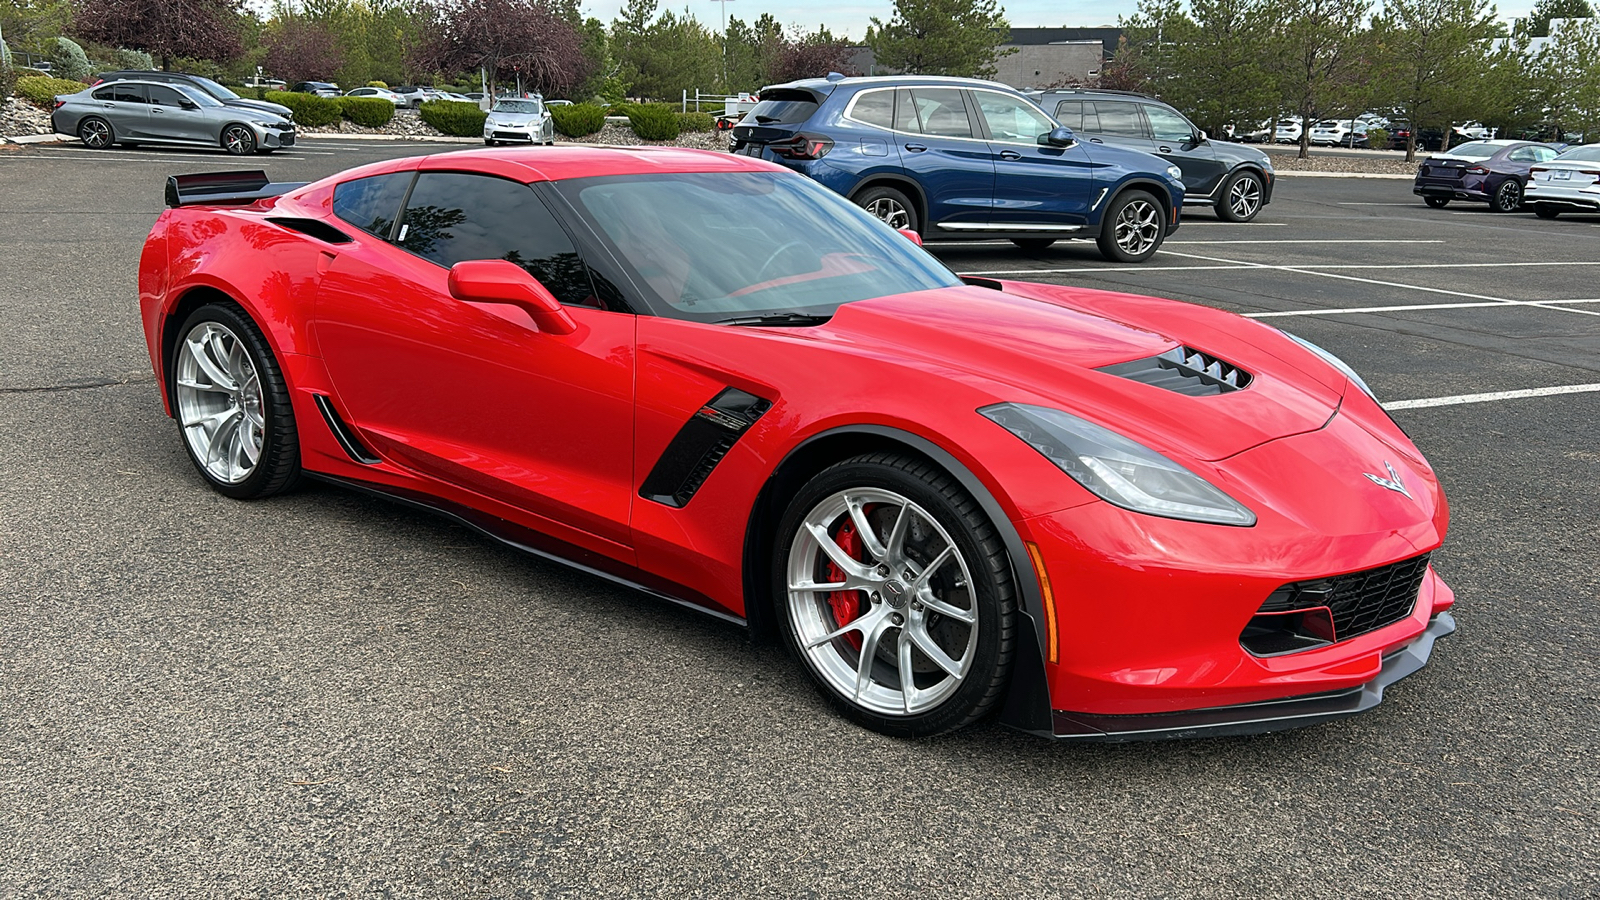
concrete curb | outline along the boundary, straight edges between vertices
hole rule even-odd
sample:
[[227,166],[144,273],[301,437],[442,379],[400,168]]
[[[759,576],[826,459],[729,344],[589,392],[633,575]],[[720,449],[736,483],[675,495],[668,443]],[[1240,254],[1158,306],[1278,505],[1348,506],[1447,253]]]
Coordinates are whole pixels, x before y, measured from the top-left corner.
[[74,140],[73,136],[58,134],[41,134],[39,135],[0,136],[0,143],[9,142],[19,144],[28,144]]
[[1307,177],[1340,178],[1382,179],[1395,180],[1411,180],[1415,179],[1415,174],[1384,174],[1349,172],[1293,171],[1276,170],[1275,177]]
[[445,136],[416,136],[381,134],[331,133],[303,131],[298,134],[298,139],[368,140],[381,141],[385,140],[450,143],[481,143],[482,138],[476,138]]

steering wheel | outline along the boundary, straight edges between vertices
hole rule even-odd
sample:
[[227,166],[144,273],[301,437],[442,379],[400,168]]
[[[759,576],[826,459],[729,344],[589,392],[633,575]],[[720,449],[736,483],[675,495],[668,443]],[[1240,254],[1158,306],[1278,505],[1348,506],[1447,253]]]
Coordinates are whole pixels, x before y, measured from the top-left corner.
[[781,245],[768,257],[758,270],[752,284],[763,284],[767,268],[781,256],[786,250],[796,247],[803,247],[807,245],[805,241],[797,240],[792,240]]

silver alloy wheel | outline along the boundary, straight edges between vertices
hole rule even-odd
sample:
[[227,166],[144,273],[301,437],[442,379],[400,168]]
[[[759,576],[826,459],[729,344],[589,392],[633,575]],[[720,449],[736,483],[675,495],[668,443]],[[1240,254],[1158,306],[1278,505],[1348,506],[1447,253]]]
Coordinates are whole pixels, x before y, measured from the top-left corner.
[[79,135],[82,141],[90,148],[99,149],[107,147],[111,140],[111,132],[109,124],[99,119],[88,119],[80,125]]
[[246,155],[253,149],[254,137],[247,129],[239,125],[228,126],[223,133],[223,146],[230,153],[236,155]]
[[1150,201],[1140,198],[1135,198],[1121,208],[1115,223],[1115,240],[1119,248],[1129,255],[1140,256],[1155,246],[1161,235],[1162,218],[1159,209]]
[[1236,218],[1243,220],[1253,217],[1261,206],[1262,188],[1260,182],[1252,176],[1247,175],[1237,179],[1229,190],[1228,202],[1230,210]]
[[[933,516],[903,495],[877,488],[852,488],[824,498],[806,516],[791,541],[786,577],[789,618],[802,653],[833,690],[863,708],[885,716],[911,716],[929,711],[949,698],[971,672],[978,644],[978,613],[967,563],[948,532]],[[838,535],[848,527],[860,544],[860,560],[839,544]],[[841,596],[860,613],[841,623],[838,609]]]
[[178,414],[189,449],[209,475],[221,483],[238,484],[253,474],[263,451],[265,424],[262,388],[256,368],[239,336],[218,321],[205,321],[196,325],[180,343],[175,368],[175,396]]
[[909,228],[911,223],[909,211],[895,199],[888,197],[881,197],[870,202],[864,207],[869,213],[882,220],[897,230]]
[[1498,211],[1505,212],[1512,212],[1516,210],[1520,201],[1521,186],[1514,180],[1506,180],[1497,191],[1494,202]]

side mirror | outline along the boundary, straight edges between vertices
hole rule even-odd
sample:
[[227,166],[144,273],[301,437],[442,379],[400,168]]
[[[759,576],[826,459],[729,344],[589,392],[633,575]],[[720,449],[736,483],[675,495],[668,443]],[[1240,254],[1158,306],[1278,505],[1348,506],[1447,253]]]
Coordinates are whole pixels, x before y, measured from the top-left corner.
[[506,260],[470,260],[456,263],[449,272],[448,285],[451,295],[459,300],[470,302],[508,304],[515,305],[526,311],[541,331],[553,334],[571,334],[578,327],[568,312],[550,291],[524,269]]
[[1058,126],[1037,139],[1039,144],[1060,147],[1067,147],[1076,143],[1076,137],[1070,128],[1063,126]]
[[180,101],[180,107],[186,110],[196,110],[199,108],[198,104],[190,100],[184,99]]
[[909,228],[897,229],[899,233],[918,246],[923,246],[923,241],[919,233]]
[[1208,139],[1208,135],[1206,131],[1202,130],[1197,130],[1193,138],[1193,142],[1198,145],[1198,144],[1206,142]]

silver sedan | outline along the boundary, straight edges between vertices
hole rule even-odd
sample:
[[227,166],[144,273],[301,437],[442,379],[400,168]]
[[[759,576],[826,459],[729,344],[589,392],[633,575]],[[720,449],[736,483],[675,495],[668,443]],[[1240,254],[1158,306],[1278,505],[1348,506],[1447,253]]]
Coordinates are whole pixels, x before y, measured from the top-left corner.
[[295,126],[289,120],[264,110],[230,108],[203,92],[188,86],[131,80],[103,84],[75,94],[57,96],[51,120],[56,133],[75,134],[90,148],[103,149],[116,144],[131,147],[142,143],[220,147],[233,154],[269,153],[295,144]]

